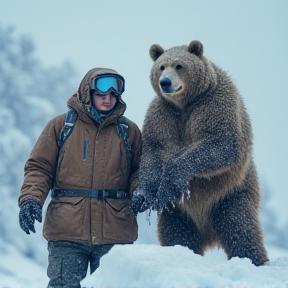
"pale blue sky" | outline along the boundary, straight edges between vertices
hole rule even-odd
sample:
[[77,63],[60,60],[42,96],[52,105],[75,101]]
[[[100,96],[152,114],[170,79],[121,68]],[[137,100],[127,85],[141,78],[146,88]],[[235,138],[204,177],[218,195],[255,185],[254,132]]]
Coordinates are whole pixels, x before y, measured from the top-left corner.
[[[123,97],[128,105],[127,115],[141,127],[146,110],[154,94],[149,81],[149,75],[152,64],[148,51],[151,44],[157,43],[166,48],[182,44],[189,44],[194,38],[203,42],[205,56],[227,71],[231,75],[244,99],[248,111],[251,117],[254,133],[254,156],[260,178],[269,186],[273,193],[270,206],[277,210],[282,223],[288,220],[288,190],[287,186],[288,170],[288,115],[287,111],[288,101],[287,87],[288,81],[288,0],[219,0],[215,1],[175,0],[143,0],[139,1],[131,0],[48,0],[0,0],[0,25],[15,26],[17,35],[22,34],[30,35],[36,44],[37,56],[45,66],[56,66],[67,60],[71,61],[79,72],[79,81],[90,68],[102,66],[117,69],[126,79],[126,90]],[[80,83],[75,83],[76,90]]]

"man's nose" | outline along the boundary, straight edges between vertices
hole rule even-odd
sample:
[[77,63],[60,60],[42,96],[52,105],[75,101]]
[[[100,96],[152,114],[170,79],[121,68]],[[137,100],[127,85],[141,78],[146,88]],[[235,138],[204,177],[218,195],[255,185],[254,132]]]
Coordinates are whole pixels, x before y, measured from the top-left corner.
[[105,96],[105,101],[110,102],[111,102],[112,96],[111,91],[109,91]]

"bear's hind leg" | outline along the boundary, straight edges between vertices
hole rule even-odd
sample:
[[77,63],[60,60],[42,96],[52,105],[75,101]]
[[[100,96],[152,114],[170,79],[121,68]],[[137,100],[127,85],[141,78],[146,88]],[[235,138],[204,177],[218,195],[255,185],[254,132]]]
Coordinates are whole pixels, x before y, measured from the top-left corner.
[[165,209],[160,213],[158,213],[158,238],[161,246],[170,246],[179,245],[187,247],[197,254],[204,255],[204,252],[202,248],[202,237],[199,231],[194,223],[185,212],[181,211],[177,206],[175,207],[169,207],[169,211]]
[[251,259],[252,263],[257,266],[263,265],[268,260],[266,251],[263,244],[263,237],[257,213],[259,212],[251,203],[248,191],[242,190],[236,190],[220,202],[213,212],[213,225],[217,235],[217,237],[230,260],[232,257],[247,258]]

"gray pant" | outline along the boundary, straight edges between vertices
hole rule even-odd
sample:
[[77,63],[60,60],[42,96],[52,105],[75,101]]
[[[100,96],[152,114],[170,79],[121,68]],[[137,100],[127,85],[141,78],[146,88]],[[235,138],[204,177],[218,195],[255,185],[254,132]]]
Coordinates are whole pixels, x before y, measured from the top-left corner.
[[48,241],[49,263],[47,271],[47,274],[50,279],[48,286],[50,288],[81,288],[80,282],[86,277],[88,267],[88,263],[90,263],[90,275],[99,267],[100,258],[107,253],[113,246],[113,244],[99,245],[86,244],[82,242],[62,241]]

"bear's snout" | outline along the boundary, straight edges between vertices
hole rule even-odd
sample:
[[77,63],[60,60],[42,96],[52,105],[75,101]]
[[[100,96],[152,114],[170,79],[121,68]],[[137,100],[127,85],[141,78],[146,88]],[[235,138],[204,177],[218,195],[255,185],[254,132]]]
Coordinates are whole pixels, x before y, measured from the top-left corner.
[[178,92],[182,89],[182,84],[179,78],[173,77],[173,74],[171,78],[167,76],[163,76],[159,81],[160,87],[163,93],[168,94],[174,94]]
[[172,82],[169,78],[165,76],[166,77],[164,77],[160,80],[160,84],[162,91],[166,93],[170,93],[171,91]]

